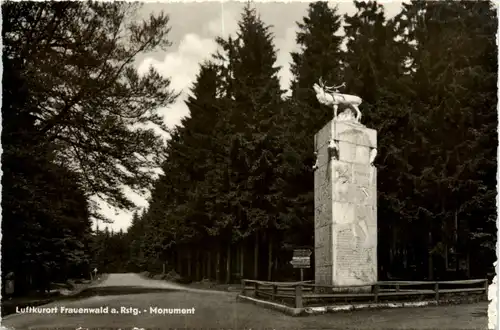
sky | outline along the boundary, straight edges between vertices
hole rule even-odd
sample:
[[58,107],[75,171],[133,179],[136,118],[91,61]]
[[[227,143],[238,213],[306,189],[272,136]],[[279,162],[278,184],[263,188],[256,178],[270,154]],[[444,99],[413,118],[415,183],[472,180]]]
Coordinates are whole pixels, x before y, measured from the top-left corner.
[[[178,125],[182,117],[189,116],[189,111],[184,102],[187,96],[188,91],[198,72],[200,63],[210,58],[217,49],[215,38],[219,36],[226,37],[230,35],[234,35],[238,28],[237,24],[246,2],[168,2],[145,2],[139,13],[139,17],[146,18],[153,14],[163,11],[169,15],[171,30],[169,36],[172,46],[166,51],[142,54],[136,58],[135,64],[139,73],[146,72],[152,66],[161,74],[171,79],[171,88],[182,94],[175,103],[167,108],[160,109],[160,113],[164,116],[165,123],[170,127]],[[295,40],[297,29],[296,22],[300,22],[307,13],[308,2],[292,1],[288,2],[256,2],[252,4],[260,15],[263,22],[271,26],[270,30],[273,34],[277,57],[276,66],[282,67],[279,74],[281,84],[283,89],[288,89],[291,78],[290,69],[291,56],[290,52],[298,50]],[[126,230],[131,223],[132,213],[109,208],[105,204],[100,204],[104,214],[113,220],[112,224],[99,224],[99,228],[108,227],[116,231],[121,229]],[[387,19],[395,16],[401,9],[402,1],[378,1],[384,6]],[[338,6],[338,12],[342,14],[355,14],[355,7],[352,1],[329,2],[332,7]],[[130,197],[141,209],[147,207],[147,196],[138,195],[129,189],[124,189]]]

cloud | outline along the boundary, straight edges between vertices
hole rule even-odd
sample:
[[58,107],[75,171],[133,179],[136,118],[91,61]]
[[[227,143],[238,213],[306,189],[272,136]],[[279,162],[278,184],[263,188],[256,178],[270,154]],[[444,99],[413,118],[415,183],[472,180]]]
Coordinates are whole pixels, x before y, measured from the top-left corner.
[[163,60],[159,61],[153,58],[147,58],[139,65],[138,70],[140,74],[147,72],[151,66],[162,75],[171,78],[171,88],[177,92],[181,92],[181,96],[177,99],[175,103],[167,108],[161,109],[161,112],[164,116],[166,124],[170,127],[177,125],[183,117],[189,115],[189,111],[183,100],[186,100],[187,91],[194,80],[199,69],[199,64],[204,60],[209,59],[211,55],[216,51],[217,46],[213,40],[209,39],[203,39],[195,34],[187,34],[181,41],[176,51],[166,54]]

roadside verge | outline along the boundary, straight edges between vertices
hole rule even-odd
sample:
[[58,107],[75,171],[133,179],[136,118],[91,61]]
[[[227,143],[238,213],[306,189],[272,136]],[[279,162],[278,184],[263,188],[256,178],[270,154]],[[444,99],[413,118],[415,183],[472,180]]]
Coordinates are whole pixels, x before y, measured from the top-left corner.
[[22,308],[25,307],[30,306],[34,307],[43,305],[57,301],[60,301],[68,299],[73,299],[79,296],[83,292],[87,290],[93,286],[102,282],[107,279],[108,275],[107,274],[103,274],[96,280],[88,283],[79,287],[75,290],[69,291],[70,290],[61,291],[59,295],[48,297],[32,297],[24,298],[22,297],[9,300],[2,301],[1,306],[1,315],[3,319],[8,315],[14,314],[16,311],[16,307]]
[[407,302],[393,302],[371,303],[340,304],[311,307],[296,308],[273,302],[246,296],[238,295],[237,299],[244,302],[248,302],[263,307],[278,311],[291,316],[306,316],[320,314],[340,312],[353,311],[371,309],[404,308],[409,308],[433,306],[470,303],[479,301],[477,299],[468,299],[458,298],[443,300],[439,301],[439,305],[435,300],[431,300]]

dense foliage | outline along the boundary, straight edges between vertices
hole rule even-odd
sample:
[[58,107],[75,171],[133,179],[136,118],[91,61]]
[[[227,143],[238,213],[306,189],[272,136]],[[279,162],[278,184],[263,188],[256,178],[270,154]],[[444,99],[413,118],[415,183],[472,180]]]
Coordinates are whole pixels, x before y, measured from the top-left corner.
[[378,160],[379,278],[452,278],[486,276],[493,258],[495,237],[496,110],[495,81],[497,76],[495,43],[496,15],[490,2],[412,2],[403,6],[399,15],[387,20],[383,7],[375,2],[355,2],[357,12],[343,17],[325,2],[311,3],[306,15],[298,25],[297,41],[301,50],[292,54],[291,98],[283,98],[277,80],[272,35],[254,10],[247,6],[241,18],[237,35],[226,40],[218,39],[221,50],[211,62],[203,64],[188,103],[192,115],[178,129],[169,144],[164,176],[157,181],[151,205],[142,218],[146,227],[144,249],[153,253],[158,264],[167,262],[184,276],[199,279],[205,277],[228,281],[243,277],[264,278],[277,280],[295,277],[289,264],[291,247],[313,247],[314,201],[312,172],[314,135],[331,117],[331,111],[318,104],[311,86],[321,77],[332,85],[346,84],[345,91],[362,97],[363,124],[378,130],[379,155]]
[[48,281],[64,281],[69,277],[88,276],[92,261],[91,250],[92,235],[91,218],[105,219],[90,197],[97,197],[113,206],[130,209],[135,206],[123,192],[123,185],[135,189],[147,189],[151,187],[153,169],[161,163],[164,147],[162,139],[148,125],[164,126],[157,108],[174,102],[175,94],[169,90],[169,81],[153,70],[143,76],[138,75],[133,62],[137,54],[168,46],[168,16],[161,14],[143,22],[131,20],[138,8],[137,4],[84,2],[4,2],[2,6],[3,81],[2,88],[2,147],[2,192],[2,276],[14,273],[16,295],[36,287],[47,289]]

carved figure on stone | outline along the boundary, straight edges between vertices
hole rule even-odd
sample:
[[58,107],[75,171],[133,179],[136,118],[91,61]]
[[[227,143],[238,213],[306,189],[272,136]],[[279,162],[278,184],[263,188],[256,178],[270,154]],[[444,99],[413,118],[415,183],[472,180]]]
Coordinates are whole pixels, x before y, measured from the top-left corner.
[[[366,282],[370,282],[371,280],[376,279],[376,268],[372,267],[368,267],[367,269],[362,269],[358,270],[354,268],[349,269],[350,273],[351,276],[366,283]],[[374,265],[372,259],[371,255],[372,251],[370,249],[366,249],[363,254],[365,255],[366,261],[366,265]]]
[[332,139],[331,139],[329,143],[328,148],[329,158],[331,159],[338,160],[339,158],[339,147],[338,142]]
[[[345,86],[345,84],[338,86],[330,87],[326,86],[320,77],[319,83],[313,85],[313,88],[316,93],[316,97],[320,103],[328,106],[332,106],[334,111],[334,119],[345,120],[351,120],[359,123],[362,115],[358,107],[362,103],[362,99],[358,96],[340,93],[338,89]],[[341,117],[343,118],[338,118],[337,114],[339,105],[347,106],[349,110],[353,110],[357,115],[353,118],[348,114]]]
[[[339,213],[336,218],[336,222],[338,226],[337,230],[341,230],[346,227],[350,228],[355,238],[362,238],[360,234],[364,235],[363,246],[364,248],[372,246],[371,238],[367,224],[367,218],[370,214],[355,213],[354,206],[352,203],[347,203],[350,196],[355,196],[359,194],[369,198],[369,194],[365,188],[355,185],[351,185],[351,174],[348,166],[338,164],[335,169],[336,175],[335,190],[339,201],[339,205],[337,209]],[[357,244],[354,240],[352,243]]]
[[313,170],[314,171],[318,169],[318,161],[319,163],[318,157],[318,153],[316,152],[314,152],[315,158],[315,163],[312,168]]
[[359,232],[356,230],[360,228],[364,236],[364,238],[362,246],[363,248],[367,248],[371,247],[372,243],[370,238],[369,231],[366,220],[366,215],[356,215],[356,220],[357,226],[352,226],[353,233],[356,238],[360,238]]
[[336,176],[335,177],[335,182],[341,184],[341,186],[345,186],[345,185],[350,183],[351,181],[351,175],[349,166],[345,164],[337,164],[335,167]]

